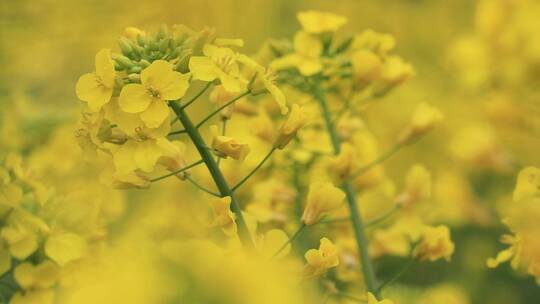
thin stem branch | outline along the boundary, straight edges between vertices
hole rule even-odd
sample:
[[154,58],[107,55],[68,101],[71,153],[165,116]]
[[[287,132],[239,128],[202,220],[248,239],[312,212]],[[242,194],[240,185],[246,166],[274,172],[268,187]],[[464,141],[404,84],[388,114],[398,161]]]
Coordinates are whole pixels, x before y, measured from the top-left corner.
[[302,223],[296,232],[276,251],[277,252],[273,254],[273,258],[277,256],[290,244],[299,236],[306,226],[304,223]]
[[203,161],[202,159],[189,165],[178,170],[172,172],[168,174],[155,178],[150,180],[150,182],[156,182],[158,181],[174,175],[178,174],[196,166],[204,162]]
[[383,288],[399,279],[399,278],[407,272],[414,263],[415,261],[414,257],[411,255],[407,261],[399,271],[392,277],[384,282],[378,287],[377,288],[377,292],[380,293],[383,289]]
[[374,167],[382,163],[388,159],[401,149],[404,145],[405,144],[398,143],[397,144],[387,151],[379,156],[379,157],[370,163],[364,166],[351,174],[352,177],[356,177],[361,175],[365,173]]
[[194,180],[189,176],[186,176],[186,180],[187,180],[197,188],[213,196],[217,197],[221,197],[221,195],[210,190],[201,185]]
[[[221,135],[224,136],[226,135],[226,131],[227,121],[228,119],[225,117],[223,117],[222,120],[222,126]],[[219,157],[217,159],[217,165],[219,168],[222,159],[223,158]]]
[[235,214],[239,237],[242,242],[245,246],[251,247],[255,246],[252,240],[245,221],[239,204],[234,194],[231,190],[220,169],[218,168],[211,151],[206,148],[207,146],[201,135],[185,111],[179,105],[173,102],[169,104],[178,117],[180,121],[184,126],[188,135],[195,146],[209,171],[210,174],[222,197],[231,196],[231,209]]
[[[199,98],[199,97],[203,95],[206,90],[212,85],[212,82],[208,82],[202,89],[189,100],[184,104],[180,106],[184,109]],[[175,117],[171,123],[169,124],[172,125],[177,121],[178,121],[178,117]],[[175,134],[179,134],[181,133],[177,133]],[[168,134],[171,135],[173,134]]]
[[167,136],[169,136],[181,134],[187,133],[185,129],[182,130],[174,131],[167,134]]
[[276,149],[277,148],[273,147],[255,168],[239,182],[235,185],[232,189],[233,192],[239,188],[241,186],[255,174],[270,157]]
[[368,221],[364,227],[366,228],[372,226],[376,225],[382,222],[390,217],[397,211],[401,209],[402,205],[400,204],[396,204],[391,210],[384,214],[370,221]]
[[[356,198],[351,182],[347,180],[343,182],[342,187],[346,195],[346,199],[354,232],[362,270],[367,290],[373,293],[378,298],[378,294],[376,278],[374,270],[368,251],[368,241],[365,232]],[[325,91],[320,85],[315,88],[315,97],[321,105],[323,117],[325,122],[328,134],[329,134],[335,155],[339,154],[341,143],[334,124],[333,123]]]
[[220,111],[229,106],[238,100],[246,96],[252,92],[248,90],[243,93],[232,99],[221,106],[212,112],[200,121],[195,127],[197,129],[201,127],[201,126],[215,115],[219,113]]

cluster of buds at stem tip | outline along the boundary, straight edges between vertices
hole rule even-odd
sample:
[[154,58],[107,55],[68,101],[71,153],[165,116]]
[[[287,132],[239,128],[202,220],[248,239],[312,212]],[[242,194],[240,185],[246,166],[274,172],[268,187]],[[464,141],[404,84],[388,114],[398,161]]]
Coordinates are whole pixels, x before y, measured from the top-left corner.
[[140,83],[140,72],[150,65],[154,60],[165,60],[174,63],[175,70],[184,73],[188,72],[188,66],[189,60],[197,51],[201,52],[203,44],[212,39],[214,31],[210,29],[205,29],[199,32],[196,32],[182,25],[174,26],[171,31],[166,25],[162,25],[156,33],[150,34],[133,27],[126,28],[125,36],[120,37],[118,43],[122,54],[114,54],[113,56],[115,71],[125,71],[127,76],[123,81],[127,83]]

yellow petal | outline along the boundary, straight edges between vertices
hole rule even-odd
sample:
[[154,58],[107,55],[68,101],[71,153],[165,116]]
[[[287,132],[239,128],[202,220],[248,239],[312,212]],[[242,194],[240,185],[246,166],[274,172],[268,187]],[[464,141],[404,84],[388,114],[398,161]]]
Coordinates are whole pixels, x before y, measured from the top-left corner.
[[152,128],[156,128],[160,127],[165,120],[166,120],[169,115],[169,109],[165,101],[158,100],[154,100],[146,110],[140,114],[140,117],[147,127]]
[[323,46],[321,41],[315,36],[307,33],[302,30],[295,35],[294,40],[294,47],[297,53],[312,58],[318,58],[322,54]]
[[139,113],[145,111],[150,105],[154,99],[142,85],[138,84],[127,84],[122,90],[119,97],[119,105],[122,110],[129,113]]
[[224,89],[228,92],[233,92],[235,93],[240,91],[243,85],[243,82],[242,82],[238,79],[218,69],[218,72],[219,78]]
[[136,143],[130,140],[121,146],[115,151],[113,151],[113,159],[117,174],[126,174],[130,173],[136,169],[137,167],[136,163],[134,159],[134,154],[137,147]]
[[14,275],[15,279],[20,286],[24,289],[28,289],[34,285],[34,267],[31,263],[26,262],[22,264],[21,264],[16,267],[14,271]]
[[184,96],[186,92],[189,87],[189,82],[190,76],[186,74],[182,74],[178,72],[174,72],[171,77],[171,81],[167,83],[163,83],[163,84],[159,89],[160,94],[162,99],[167,100],[176,100]]
[[142,169],[144,171],[149,172],[153,171],[155,165],[157,161],[162,154],[162,152],[160,148],[154,140],[148,140],[143,142],[139,143],[135,151],[134,158],[138,168]]
[[[289,238],[286,233],[282,230],[278,229],[272,229],[265,233],[263,243],[259,249],[264,256],[269,257],[273,257],[276,252],[281,249],[282,246],[288,242]],[[281,257],[286,256],[290,251],[292,245],[288,244],[279,253],[276,257]]]
[[111,57],[111,53],[110,49],[102,49],[96,54],[95,58],[95,62],[96,74],[101,80],[104,85],[108,88],[113,89],[115,80],[114,82],[115,75],[114,64]]
[[88,103],[88,105],[91,111],[96,112],[100,110],[102,106],[109,102],[111,98],[113,92],[113,88],[108,88],[99,83],[99,79],[94,73],[88,73],[81,76],[78,81],[76,87],[76,93],[78,98]]
[[301,74],[305,76],[310,76],[315,74],[321,71],[322,69],[322,65],[318,60],[312,59],[305,59],[298,63],[298,68]]
[[74,260],[81,258],[86,252],[86,241],[80,236],[74,233],[61,233],[63,234],[53,235],[48,238],[45,245],[45,252],[47,256],[62,266]]
[[322,257],[317,249],[309,249],[305,254],[304,256],[309,265],[317,265],[321,263],[322,261]]
[[190,58],[189,65],[190,72],[192,73],[194,79],[205,81],[211,81],[215,80],[218,76],[217,71],[218,70],[214,63],[210,58],[202,56],[194,56]]

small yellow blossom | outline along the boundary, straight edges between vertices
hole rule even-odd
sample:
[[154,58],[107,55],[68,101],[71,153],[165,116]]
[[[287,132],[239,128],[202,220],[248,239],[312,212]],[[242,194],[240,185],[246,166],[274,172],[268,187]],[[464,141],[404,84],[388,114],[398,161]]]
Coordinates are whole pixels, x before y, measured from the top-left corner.
[[513,198],[514,202],[518,202],[525,198],[532,197],[540,197],[540,169],[533,167],[528,167],[521,170],[518,175],[517,180],[516,186],[513,194]]
[[318,34],[330,32],[335,32],[341,28],[348,20],[344,17],[330,13],[316,11],[311,10],[297,13],[297,17],[304,30],[305,31],[312,34]]
[[324,237],[320,239],[320,244],[319,249],[310,249],[306,252],[304,256],[307,262],[307,264],[304,270],[304,276],[308,278],[312,278],[320,276],[326,273],[328,269],[335,267],[339,265],[339,257],[337,247],[328,239]]
[[412,142],[433,129],[433,128],[443,120],[443,114],[436,108],[424,103],[420,103],[416,108],[413,113],[409,124],[405,130],[400,134],[399,143],[406,144]]
[[302,217],[302,222],[306,225],[312,225],[319,221],[321,217],[341,207],[346,194],[331,183],[325,182],[315,182],[310,185],[306,205]]
[[322,42],[315,36],[303,31],[300,31],[295,35],[294,42],[295,53],[288,54],[273,61],[270,66],[273,70],[282,70],[292,68],[297,68],[302,75],[309,76],[316,74],[322,70],[323,66],[320,58],[323,48]]
[[367,303],[370,304],[393,304],[394,302],[390,300],[386,299],[380,301],[370,292],[368,292],[367,297]]
[[383,64],[379,56],[373,52],[369,50],[359,50],[354,53],[353,54],[351,59],[353,68],[354,78],[356,82],[361,88],[370,82],[376,80],[380,77],[382,70]]
[[343,143],[339,154],[331,160],[328,168],[331,173],[336,176],[338,181],[342,181],[350,176],[350,174],[354,171],[355,167],[356,159],[356,154],[353,146],[349,143]]
[[352,45],[352,49],[357,50],[368,50],[381,55],[384,55],[395,47],[395,41],[394,37],[388,34],[379,33],[372,30],[367,30],[354,37]]
[[231,196],[227,196],[222,198],[212,200],[211,204],[213,213],[213,226],[221,228],[224,233],[228,236],[234,236],[237,231],[237,226],[235,221],[235,217],[234,213],[230,210],[231,200]]
[[295,136],[299,129],[300,129],[306,125],[308,121],[307,115],[302,107],[296,104],[293,104],[289,115],[286,120],[281,127],[277,138],[274,143],[274,147],[279,149],[283,149]]
[[134,41],[139,37],[137,36],[145,37],[146,35],[146,33],[142,30],[136,27],[126,27],[125,30],[125,36]]
[[141,84],[127,84],[121,91],[119,99],[119,105],[122,110],[128,113],[138,113],[143,122],[150,128],[157,128],[166,120],[169,115],[168,101],[180,99],[184,95],[189,86],[189,75],[179,73],[174,71],[171,63],[161,60],[156,60],[148,67],[141,72]]
[[45,261],[37,265],[33,265],[27,262],[21,264],[16,267],[14,271],[14,276],[17,282],[23,289],[42,288],[49,288],[53,286],[57,280],[59,275],[59,269],[57,265],[49,260],[45,260]]
[[413,166],[408,172],[405,179],[405,190],[397,198],[395,203],[401,204],[407,206],[414,203],[422,200],[427,199],[431,196],[432,185],[431,174],[424,166],[417,164]]
[[57,233],[49,236],[45,244],[45,252],[47,256],[57,263],[62,266],[72,261],[79,259],[85,255],[87,246],[86,240],[82,237],[77,234],[73,233]]
[[215,134],[213,138],[211,146],[215,154],[221,157],[225,158],[230,157],[236,160],[244,160],[251,150],[248,144],[241,142],[234,138],[226,136],[217,135],[217,128],[212,128],[212,133]]
[[455,247],[450,237],[450,231],[448,227],[440,225],[442,226],[433,227],[427,226],[423,229],[422,238],[415,250],[415,256],[422,260],[436,261],[437,260],[443,258],[449,261],[453,253]]
[[109,102],[113,93],[115,81],[115,74],[114,65],[111,57],[111,53],[109,49],[102,49],[97,54],[95,58],[95,72],[82,75],[79,79],[76,86],[76,93],[78,98],[88,103],[89,109],[94,112],[98,112],[102,106]]
[[191,56],[189,63],[189,69],[192,74],[194,79],[205,81],[212,81],[219,79],[224,89],[230,92],[240,92],[247,82],[247,81],[240,76],[237,60],[237,53],[228,48],[215,46],[216,45],[206,44],[203,49],[203,54],[206,56]]
[[415,75],[415,71],[411,64],[406,62],[401,58],[397,56],[389,56],[385,58],[377,86],[375,88],[375,93],[378,95],[383,95],[389,91],[393,88],[402,83],[410,78]]

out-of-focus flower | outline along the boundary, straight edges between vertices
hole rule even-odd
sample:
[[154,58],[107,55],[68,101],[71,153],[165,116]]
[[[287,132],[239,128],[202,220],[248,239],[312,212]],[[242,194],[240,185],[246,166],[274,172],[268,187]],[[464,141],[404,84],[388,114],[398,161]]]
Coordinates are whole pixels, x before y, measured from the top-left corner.
[[405,129],[400,135],[399,139],[398,139],[400,143],[405,144],[409,143],[419,138],[434,128],[437,124],[441,122],[443,118],[443,114],[436,108],[424,103],[417,106],[412,115],[409,125]]
[[322,217],[330,212],[335,210],[342,206],[345,195],[341,190],[330,183],[326,182],[315,182],[310,185],[307,198],[307,202],[302,215],[302,222],[306,225],[312,225],[319,221]]
[[215,199],[211,202],[213,213],[213,217],[212,224],[213,226],[221,228],[224,233],[229,236],[235,235],[237,231],[237,227],[235,221],[235,217],[234,213],[230,210],[231,200],[231,196],[226,196],[226,197]]
[[298,13],[297,17],[304,31],[313,34],[330,33],[335,32],[341,28],[348,20],[344,17],[330,13],[310,10],[311,11],[303,11]]
[[306,76],[310,76],[320,72],[323,66],[320,58],[323,49],[322,42],[315,36],[303,31],[299,31],[295,36],[294,41],[294,48],[295,52],[286,55],[273,61],[270,66],[273,69],[278,71],[291,68],[297,68],[302,75]]
[[300,129],[306,125],[308,121],[307,115],[304,109],[300,106],[296,104],[293,104],[289,115],[285,121],[280,128],[278,136],[274,143],[274,147],[279,149],[283,149],[295,136],[299,129]]
[[450,237],[450,229],[446,226],[439,226],[435,227],[427,226],[423,229],[421,241],[417,246],[414,253],[416,257],[422,260],[436,261],[437,260],[443,258],[449,261],[454,251],[455,246]]

